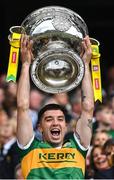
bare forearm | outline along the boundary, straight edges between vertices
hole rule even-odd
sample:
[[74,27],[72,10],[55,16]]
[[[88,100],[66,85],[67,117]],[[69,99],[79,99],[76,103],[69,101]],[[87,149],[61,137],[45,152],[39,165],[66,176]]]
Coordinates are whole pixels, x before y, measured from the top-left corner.
[[26,145],[29,142],[33,135],[33,131],[32,122],[29,116],[29,95],[30,91],[29,76],[29,66],[31,66],[27,63],[24,63],[22,66],[21,74],[18,85],[17,96],[17,136],[18,140],[22,145]]
[[93,94],[93,89],[92,84],[90,71],[89,66],[89,64],[85,64],[85,73],[84,78],[82,82],[82,108],[86,111],[91,112],[91,111],[93,112],[94,103]]
[[90,70],[89,69],[89,65],[85,65],[85,74],[82,84],[82,113],[80,118],[77,123],[76,132],[80,137],[81,144],[85,147],[89,147],[87,146],[91,143],[90,142],[92,135],[92,127],[93,111],[94,105],[93,94],[93,90],[92,86]]
[[25,62],[22,66],[20,79],[19,80],[17,92],[17,106],[19,107],[28,109],[29,107],[29,97],[30,89],[29,74],[29,65],[30,67],[29,63]]

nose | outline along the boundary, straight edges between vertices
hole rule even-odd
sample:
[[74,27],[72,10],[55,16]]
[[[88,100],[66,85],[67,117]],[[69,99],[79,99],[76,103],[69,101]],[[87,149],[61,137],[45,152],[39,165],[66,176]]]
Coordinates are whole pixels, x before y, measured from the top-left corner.
[[54,118],[52,124],[53,126],[57,126],[58,125],[58,121],[57,118]]

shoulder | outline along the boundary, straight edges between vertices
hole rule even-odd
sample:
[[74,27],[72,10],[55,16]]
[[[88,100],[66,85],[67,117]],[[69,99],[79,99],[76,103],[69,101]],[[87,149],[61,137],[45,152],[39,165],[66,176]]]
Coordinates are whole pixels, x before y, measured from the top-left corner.
[[66,133],[65,140],[64,147],[65,145],[65,144],[69,144],[68,141],[69,143],[70,141],[70,145],[68,146],[72,146],[70,147],[75,148],[85,157],[89,148],[89,146],[87,149],[81,145],[79,138],[78,138],[74,132],[71,132],[67,134]]

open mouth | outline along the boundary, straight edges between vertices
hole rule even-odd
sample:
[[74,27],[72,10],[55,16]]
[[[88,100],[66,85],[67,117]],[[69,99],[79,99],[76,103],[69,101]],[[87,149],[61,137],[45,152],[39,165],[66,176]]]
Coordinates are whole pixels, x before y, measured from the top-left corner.
[[106,159],[102,160],[100,160],[96,163],[101,164],[106,162]]
[[56,128],[52,129],[51,132],[52,136],[57,137],[60,135],[60,130]]

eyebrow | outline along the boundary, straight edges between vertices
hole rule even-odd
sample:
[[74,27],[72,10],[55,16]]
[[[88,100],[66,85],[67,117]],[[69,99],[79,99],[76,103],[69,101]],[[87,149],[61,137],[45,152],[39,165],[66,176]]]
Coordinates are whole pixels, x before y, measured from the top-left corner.
[[58,118],[65,118],[63,115],[62,116],[58,116]]
[[47,116],[43,119],[53,118],[53,116]]
[[[47,116],[43,119],[46,119],[53,118],[53,116]],[[65,117],[61,115],[62,116],[56,116],[59,118],[65,118]]]

